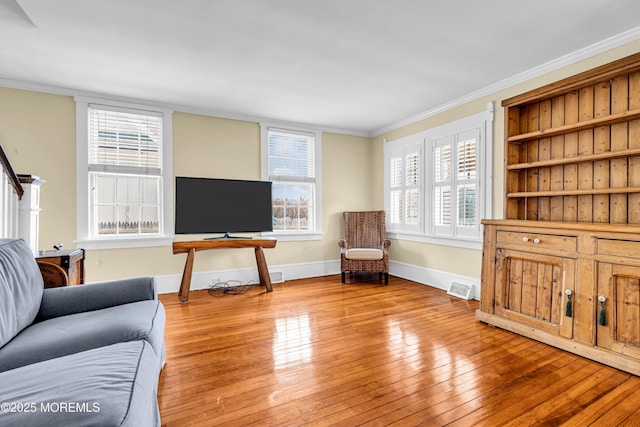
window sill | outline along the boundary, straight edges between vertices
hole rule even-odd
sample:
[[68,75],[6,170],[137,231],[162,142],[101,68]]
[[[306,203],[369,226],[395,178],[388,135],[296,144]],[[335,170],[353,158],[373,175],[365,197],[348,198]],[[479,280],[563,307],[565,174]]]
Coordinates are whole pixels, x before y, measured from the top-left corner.
[[285,233],[269,232],[267,233],[262,233],[261,236],[267,238],[273,238],[279,241],[300,241],[323,240],[323,233],[294,233],[296,232],[289,233]]
[[483,244],[482,240],[469,238],[452,238],[429,236],[418,234],[395,232],[387,232],[387,237],[391,239],[403,240],[424,243],[463,248],[481,250]]
[[156,236],[154,237],[128,238],[124,237],[120,238],[108,238],[85,240],[76,240],[75,242],[76,246],[89,250],[110,249],[121,249],[132,248],[149,247],[170,246],[173,242],[173,236]]

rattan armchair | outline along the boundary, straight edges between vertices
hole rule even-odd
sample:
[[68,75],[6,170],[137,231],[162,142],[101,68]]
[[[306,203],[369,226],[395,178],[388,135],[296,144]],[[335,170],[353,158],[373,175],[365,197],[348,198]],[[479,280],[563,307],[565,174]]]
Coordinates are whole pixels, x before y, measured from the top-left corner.
[[351,274],[355,272],[377,272],[384,277],[384,284],[388,284],[389,261],[388,250],[391,243],[386,237],[386,216],[385,211],[362,211],[358,212],[343,212],[344,238],[338,242],[341,252],[341,279],[344,284],[347,272]]

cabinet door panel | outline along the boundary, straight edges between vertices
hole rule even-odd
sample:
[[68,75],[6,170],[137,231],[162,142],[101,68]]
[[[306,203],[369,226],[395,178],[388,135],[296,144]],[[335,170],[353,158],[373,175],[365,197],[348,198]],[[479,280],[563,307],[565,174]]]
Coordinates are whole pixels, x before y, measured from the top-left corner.
[[640,280],[636,277],[618,277],[615,286],[616,295],[615,300],[617,301],[616,308],[616,340],[635,347],[640,347],[639,324],[638,325],[639,317],[639,288]]
[[[598,301],[598,317],[599,321],[597,341],[598,345],[618,352],[640,358],[640,267],[620,265],[607,263],[599,263],[598,295],[606,298],[604,305]],[[600,324],[600,315],[604,316],[605,325]]]
[[565,315],[566,301],[566,290],[574,291],[575,273],[575,260],[554,256],[501,249],[497,251],[496,266],[496,288],[495,313],[500,315],[568,338],[572,337],[572,318]]

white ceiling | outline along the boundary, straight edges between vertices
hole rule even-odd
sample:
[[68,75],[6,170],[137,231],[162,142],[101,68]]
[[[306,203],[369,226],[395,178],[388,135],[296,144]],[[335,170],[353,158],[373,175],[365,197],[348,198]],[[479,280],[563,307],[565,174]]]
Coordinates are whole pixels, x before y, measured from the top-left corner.
[[0,0],[0,79],[39,84],[150,101],[194,111],[217,113],[224,117],[241,117],[298,123],[370,135],[386,126],[426,112],[533,68],[640,27],[640,0],[547,0],[525,1],[503,0],[185,0]]

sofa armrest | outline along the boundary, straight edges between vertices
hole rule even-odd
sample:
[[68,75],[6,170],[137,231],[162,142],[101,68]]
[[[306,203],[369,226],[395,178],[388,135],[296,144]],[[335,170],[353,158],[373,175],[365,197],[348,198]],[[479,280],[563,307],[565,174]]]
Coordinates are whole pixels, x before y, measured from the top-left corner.
[[37,320],[45,320],[51,318],[110,307],[140,301],[157,299],[157,292],[154,277],[139,277],[138,278],[124,279],[98,283],[45,289]]

